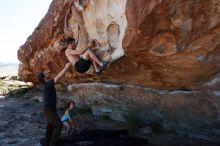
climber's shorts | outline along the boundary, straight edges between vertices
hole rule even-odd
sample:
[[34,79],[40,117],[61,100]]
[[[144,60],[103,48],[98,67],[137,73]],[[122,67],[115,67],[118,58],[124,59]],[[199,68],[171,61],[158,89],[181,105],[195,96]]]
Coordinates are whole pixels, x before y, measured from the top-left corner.
[[81,57],[82,58],[78,59],[80,60],[75,63],[75,67],[76,71],[80,72],[78,73],[83,73],[87,72],[92,64],[93,63],[89,60],[86,60]]

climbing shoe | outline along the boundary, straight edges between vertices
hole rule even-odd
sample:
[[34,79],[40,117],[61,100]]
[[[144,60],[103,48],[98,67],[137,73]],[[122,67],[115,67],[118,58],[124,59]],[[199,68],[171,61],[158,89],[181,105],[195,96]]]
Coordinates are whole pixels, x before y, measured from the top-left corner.
[[100,75],[104,69],[108,66],[109,62],[103,62],[103,64],[96,73],[98,75]]

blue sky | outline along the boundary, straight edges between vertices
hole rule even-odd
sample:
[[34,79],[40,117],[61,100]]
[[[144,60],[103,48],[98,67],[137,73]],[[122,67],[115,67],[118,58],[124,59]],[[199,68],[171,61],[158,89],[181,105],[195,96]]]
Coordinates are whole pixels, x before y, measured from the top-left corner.
[[40,21],[44,16],[48,10],[49,6],[52,1],[53,0],[0,0],[0,62],[19,62],[17,58],[17,51],[22,44],[24,44],[27,38],[33,31]]

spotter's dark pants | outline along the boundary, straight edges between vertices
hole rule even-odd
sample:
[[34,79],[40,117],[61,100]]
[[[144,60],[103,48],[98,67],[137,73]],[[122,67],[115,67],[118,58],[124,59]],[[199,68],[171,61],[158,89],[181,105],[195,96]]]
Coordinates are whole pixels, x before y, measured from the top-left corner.
[[59,146],[59,138],[61,133],[62,127],[62,122],[61,122],[56,110],[54,109],[46,108],[45,106],[44,110],[44,114],[46,118],[47,125],[46,126],[45,142],[45,146]]

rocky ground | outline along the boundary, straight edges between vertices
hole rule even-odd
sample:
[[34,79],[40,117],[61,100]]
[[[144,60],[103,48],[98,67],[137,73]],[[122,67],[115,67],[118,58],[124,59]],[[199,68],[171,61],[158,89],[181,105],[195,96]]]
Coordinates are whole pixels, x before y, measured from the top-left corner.
[[[9,77],[7,76],[1,76],[0,83],[0,146],[40,146],[40,138],[44,137],[45,129],[45,120],[43,114],[43,99],[41,95],[42,91],[42,87],[40,86],[35,87],[30,83],[19,82],[16,76]],[[139,119],[134,115],[131,117],[127,117],[126,121],[122,122],[118,122],[111,119],[108,115],[96,116],[92,115],[92,111],[89,107],[85,108],[77,108],[78,112],[80,113],[81,117],[77,117],[75,122],[76,126],[75,133],[83,130],[104,129],[114,130],[127,129],[129,130],[130,135],[143,138],[148,139],[150,144],[148,145],[159,146],[216,146],[220,145],[217,135],[209,135],[209,137],[204,137],[204,134],[199,135],[184,135],[178,134],[172,131],[166,132],[162,129],[157,124],[149,125],[143,125],[139,128]],[[56,86],[59,99],[57,107],[59,115],[62,116],[67,105],[69,101],[66,99],[70,99],[71,94],[63,90],[67,89],[61,85]],[[63,128],[62,135],[66,135],[66,130],[67,129]],[[216,131],[217,132],[220,136],[220,131]],[[80,119],[83,119],[83,124],[82,122]]]
[[1,130],[0,137],[0,145],[3,146],[15,145],[17,146],[38,145],[39,145],[39,139],[42,135],[44,127],[44,119],[42,114],[41,105],[41,104],[34,101],[30,99],[25,99],[22,97],[18,97],[14,98],[10,98],[2,99],[0,101],[0,132]]
[[0,95],[8,96],[12,96],[14,95],[19,96],[17,95],[22,94],[26,92],[29,88],[33,87],[33,84],[29,82],[27,83],[21,81],[20,82],[18,77],[19,76],[15,75],[10,76],[6,74],[0,74]]
[[[42,111],[43,103],[39,101],[41,93],[40,89],[32,89],[22,95],[10,97],[1,96],[0,101],[0,146],[10,146],[40,146],[39,142],[41,137],[43,137],[44,133],[45,126],[45,122]],[[208,140],[204,138],[192,138],[185,136],[176,134],[171,132],[167,133],[156,131],[151,127],[143,127],[139,129],[131,130],[131,135],[146,138],[150,141],[150,145],[157,146],[212,146],[218,146],[219,144],[215,142]],[[112,120],[108,117],[104,116],[99,117],[93,116],[90,110],[85,108],[80,108],[82,109],[78,109],[84,122],[83,126],[79,118],[75,120],[77,126],[76,131],[84,130],[99,129],[125,129],[127,124],[117,122]],[[59,110],[60,117],[64,112],[63,107],[65,107],[65,101],[60,101],[58,106]],[[65,135],[67,129],[63,128],[62,134]]]

